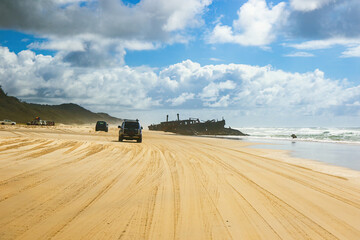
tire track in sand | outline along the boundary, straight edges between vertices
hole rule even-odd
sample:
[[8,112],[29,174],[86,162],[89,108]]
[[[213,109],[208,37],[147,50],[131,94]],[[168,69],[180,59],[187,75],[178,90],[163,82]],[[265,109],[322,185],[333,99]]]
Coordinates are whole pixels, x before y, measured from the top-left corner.
[[[259,194],[267,200],[266,202],[271,204],[271,208],[275,208],[278,212],[273,212],[274,215],[279,214],[283,217],[281,218],[286,221],[287,225],[284,225],[284,229],[286,227],[292,226],[294,231],[295,231],[304,238],[308,238],[307,233],[303,228],[299,227],[299,222],[303,224],[303,227],[306,227],[314,232],[318,234],[318,236],[323,237],[326,239],[339,239],[333,235],[333,234],[311,219],[284,201],[249,178],[245,176],[242,172],[217,157],[204,152],[203,153],[210,159],[214,161],[227,170],[232,174],[236,175],[244,185],[251,186],[248,189],[256,190],[258,194]],[[283,224],[282,222],[279,223]]]
[[[4,192],[0,197],[0,202],[12,197],[22,192],[38,186],[46,182],[52,178],[52,174],[46,173],[54,170],[59,171],[64,167],[77,163],[91,156],[104,150],[106,148],[101,145],[96,145],[92,147],[87,147],[84,155],[80,157],[66,161],[62,162],[60,159],[54,163],[47,165],[35,168],[12,177],[5,180],[0,181],[0,189],[4,189],[7,185],[21,182],[25,182],[21,188],[17,189],[11,193],[4,194]],[[33,158],[39,157],[68,147],[71,146],[75,147],[72,141],[52,148],[47,150],[41,151],[42,155],[39,155],[39,152],[29,155]],[[69,157],[65,155],[62,159],[68,159]],[[82,144],[76,146],[78,149]],[[70,148],[67,152],[71,150]],[[31,179],[30,181],[27,179]],[[71,153],[72,151],[68,152]]]

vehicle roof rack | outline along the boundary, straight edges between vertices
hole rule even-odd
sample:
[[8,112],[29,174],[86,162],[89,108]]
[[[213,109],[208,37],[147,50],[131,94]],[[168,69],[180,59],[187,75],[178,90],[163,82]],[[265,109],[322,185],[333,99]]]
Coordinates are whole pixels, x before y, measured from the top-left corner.
[[137,118],[136,120],[132,119],[123,119],[124,122],[139,122],[139,121]]

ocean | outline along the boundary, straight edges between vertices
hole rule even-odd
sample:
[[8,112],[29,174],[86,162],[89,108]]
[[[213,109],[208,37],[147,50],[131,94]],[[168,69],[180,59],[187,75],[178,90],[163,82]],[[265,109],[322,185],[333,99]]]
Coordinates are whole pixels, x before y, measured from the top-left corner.
[[311,127],[309,128],[244,128],[238,129],[242,132],[248,134],[253,138],[265,139],[284,140],[292,140],[291,134],[295,134],[297,137],[296,141],[316,142],[339,143],[360,144],[360,127],[354,128],[327,128]]
[[[263,144],[251,146],[255,148],[264,148],[286,150],[290,151],[291,156],[319,161],[330,164],[348,168],[360,171],[360,128],[321,128],[317,127],[301,128],[252,128],[242,128],[238,130],[250,135],[245,137],[241,136],[227,136],[227,138],[237,139],[250,142],[265,143]],[[294,140],[290,134],[294,134],[298,137]]]

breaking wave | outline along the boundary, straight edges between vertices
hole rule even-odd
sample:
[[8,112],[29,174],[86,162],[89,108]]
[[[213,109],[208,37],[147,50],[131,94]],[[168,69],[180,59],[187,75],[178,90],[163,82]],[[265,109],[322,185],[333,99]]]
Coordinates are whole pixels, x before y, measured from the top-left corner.
[[303,128],[264,128],[254,127],[252,128],[240,128],[239,130],[245,133],[251,135],[245,138],[256,139],[256,138],[263,139],[290,140],[292,140],[291,135],[294,134],[297,136],[297,141],[309,141],[322,142],[345,143],[360,144],[360,127],[352,128],[321,128],[317,127]]

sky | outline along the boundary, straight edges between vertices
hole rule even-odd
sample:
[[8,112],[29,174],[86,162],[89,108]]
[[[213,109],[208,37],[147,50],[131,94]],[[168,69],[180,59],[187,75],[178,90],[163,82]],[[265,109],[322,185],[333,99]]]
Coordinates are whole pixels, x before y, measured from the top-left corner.
[[360,0],[181,0],[0,0],[0,84],[6,93],[27,102],[47,104],[75,103],[95,112],[106,112],[119,118],[138,118],[145,125],[162,121],[169,115],[170,120],[175,120],[178,112],[182,119],[194,117],[204,120],[225,118],[228,127],[360,127]]

